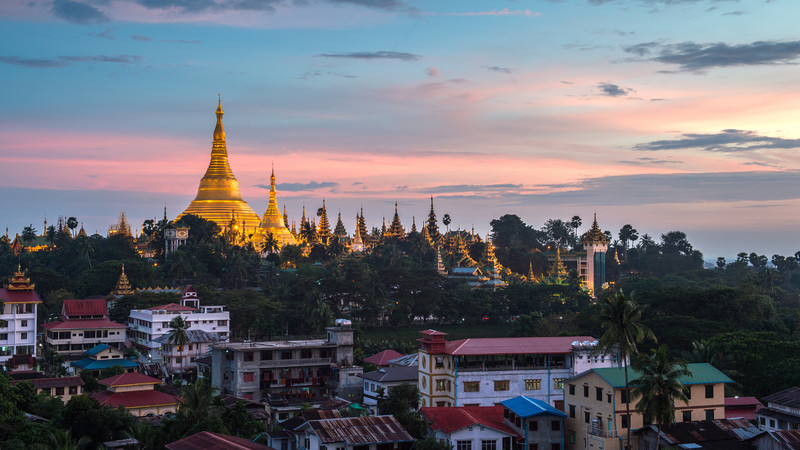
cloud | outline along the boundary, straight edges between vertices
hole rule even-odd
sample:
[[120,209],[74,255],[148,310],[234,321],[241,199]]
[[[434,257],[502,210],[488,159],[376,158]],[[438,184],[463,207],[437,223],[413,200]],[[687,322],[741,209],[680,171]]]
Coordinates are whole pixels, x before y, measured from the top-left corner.
[[17,56],[0,56],[0,63],[33,68],[53,68],[64,67],[74,63],[109,63],[128,64],[137,63],[142,61],[142,57],[138,55],[114,55],[110,56],[104,55],[96,55],[92,56],[62,56],[51,58],[21,58]]
[[421,59],[423,56],[408,53],[389,51],[377,51],[373,52],[356,52],[330,53],[318,54],[317,57],[342,58],[347,58],[368,60],[381,59],[395,59],[405,61],[413,61]]
[[215,11],[224,11],[228,10],[239,11],[260,11],[274,14],[279,6],[290,4],[300,6],[307,6],[313,3],[326,3],[344,5],[352,5],[381,10],[392,11],[404,9],[411,11],[416,9],[407,6],[401,1],[395,0],[288,0],[206,0],[134,0],[140,5],[148,9],[170,10],[182,13],[197,13],[210,10]]
[[88,35],[110,40],[115,40],[116,37],[114,33],[113,29],[109,28],[99,33],[87,33]]
[[[336,189],[340,184],[336,182],[312,182],[314,181],[306,183],[280,183],[275,186],[280,191],[297,192],[324,189]],[[255,186],[265,189],[269,189],[270,185],[262,185],[260,184]]]
[[57,17],[72,23],[84,25],[89,24],[98,24],[107,22],[111,19],[102,12],[90,5],[74,1],[66,0],[54,0],[52,8],[53,14]]
[[416,189],[417,191],[433,194],[454,193],[473,192],[479,191],[488,192],[486,191],[493,192],[501,190],[519,189],[524,185],[518,184],[488,184],[486,185],[444,185],[428,187]]
[[693,149],[700,149],[711,152],[740,152],[767,149],[787,149],[800,148],[800,139],[786,139],[759,135],[752,131],[728,129],[720,132],[711,134],[691,133],[684,133],[680,139],[666,140],[658,140],[635,145],[633,149],[649,151]]
[[511,74],[513,71],[512,69],[503,67],[495,66],[489,66],[485,68],[490,71],[507,74]]
[[136,41],[143,42],[152,42],[150,41],[169,43],[195,44],[199,44],[203,41],[195,40],[190,41],[186,40],[176,40],[172,39],[166,40],[155,39],[155,38],[149,36],[139,35],[133,34],[135,35],[131,35],[131,38]]
[[436,67],[432,66],[425,69],[427,70],[427,74],[432,77],[439,77],[440,75],[440,70]]
[[721,67],[787,64],[793,63],[800,55],[800,41],[758,41],[748,44],[731,45],[724,43],[701,44],[690,42],[666,45],[653,42],[643,43],[622,48],[625,52],[665,64],[676,65],[683,71],[700,71],[711,68]]
[[615,84],[609,83],[599,83],[597,86],[601,91],[603,95],[613,97],[627,96],[632,90],[628,88],[623,88]]
[[423,15],[442,16],[529,16],[541,16],[540,12],[532,13],[529,9],[521,10],[511,10],[508,8],[504,8],[500,10],[483,11],[473,12],[455,12],[447,13],[427,12]]
[[372,8],[392,11],[407,7],[403,2],[396,0],[329,0],[330,3],[339,4],[350,4]]
[[676,164],[682,164],[684,161],[670,160],[659,159],[644,157],[634,160],[630,160],[616,161],[620,164],[638,166],[653,164],[657,165]]

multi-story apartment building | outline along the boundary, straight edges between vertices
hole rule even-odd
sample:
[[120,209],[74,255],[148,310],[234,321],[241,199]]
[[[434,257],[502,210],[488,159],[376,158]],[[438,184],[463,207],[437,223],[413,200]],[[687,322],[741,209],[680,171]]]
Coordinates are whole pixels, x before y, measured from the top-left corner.
[[4,364],[14,355],[31,355],[35,358],[37,353],[36,344],[37,306],[43,302],[34,290],[34,285],[18,265],[18,270],[11,276],[8,283],[0,289],[0,328],[0,364]]
[[[571,450],[621,450],[628,431],[640,428],[644,425],[642,415],[635,411],[636,400],[630,400],[630,415],[626,415],[626,402],[628,395],[625,389],[625,373],[622,367],[592,369],[564,381],[564,397],[566,418],[566,449]],[[689,364],[688,368],[692,375],[679,379],[686,388],[688,404],[681,401],[675,401],[676,421],[681,422],[721,419],[725,417],[724,384],[733,381],[708,363],[702,364]],[[641,375],[633,369],[628,368],[628,380],[635,380]],[[637,442],[631,442],[631,447],[636,448]],[[636,386],[628,385],[631,389]]]
[[221,342],[228,341],[215,333],[210,333],[199,329],[195,330],[190,329],[186,331],[187,341],[185,345],[177,345],[170,342],[170,335],[163,335],[156,339],[156,342],[160,344],[159,355],[165,369],[171,372],[183,372],[189,370],[196,370],[198,365],[194,362],[199,358],[205,356],[210,353],[211,345]]
[[756,411],[759,429],[766,431],[791,430],[800,429],[800,387],[791,387],[781,391],[771,394],[762,399],[768,405]]
[[561,410],[563,398],[560,386],[564,380],[589,369],[601,367],[613,367],[618,365],[617,357],[596,352],[596,340],[590,336],[552,337],[485,338],[448,341],[444,339],[445,333],[434,330],[420,332],[425,336],[420,339],[418,388],[420,392],[421,406],[491,406],[511,397],[522,395],[540,400]]
[[83,300],[64,300],[62,308],[62,316],[60,320],[46,323],[41,326],[46,330],[45,345],[49,347],[69,360],[79,359],[88,350],[100,344],[105,344],[118,349],[122,348],[126,340],[126,329],[125,325],[109,320],[106,301],[102,299],[87,299]]
[[200,330],[210,333],[215,333],[224,341],[229,339],[230,327],[230,313],[226,311],[224,306],[200,306],[197,292],[192,286],[188,286],[182,290],[182,297],[179,304],[172,303],[140,310],[131,310],[128,320],[128,336],[131,342],[141,350],[143,359],[150,361],[160,361],[161,355],[159,351],[161,344],[158,339],[169,334],[172,330],[168,325],[175,317],[181,316],[188,326],[188,330]]
[[360,367],[353,367],[353,329],[349,326],[327,328],[327,338],[277,341],[225,343],[212,346],[212,362],[211,381],[222,393],[230,393],[238,397],[253,400],[272,398],[295,399],[302,403],[312,403],[331,393],[350,388],[361,390]]
[[411,384],[416,385],[418,378],[418,370],[416,366],[398,366],[394,367],[384,367],[372,372],[363,373],[360,377],[364,380],[363,385],[363,399],[362,404],[369,408],[373,413],[378,414],[377,410],[378,400],[389,396],[391,388],[404,384]]

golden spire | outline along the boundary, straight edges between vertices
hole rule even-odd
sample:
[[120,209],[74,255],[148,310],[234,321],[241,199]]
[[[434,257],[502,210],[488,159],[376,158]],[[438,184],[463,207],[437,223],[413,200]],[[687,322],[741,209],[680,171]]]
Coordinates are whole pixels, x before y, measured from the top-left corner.
[[[175,219],[178,220],[186,214],[192,214],[214,222],[223,230],[228,224],[233,210],[243,223],[248,223],[251,229],[256,228],[259,222],[259,217],[242,198],[238,181],[230,168],[224,130],[222,122],[223,113],[220,96],[216,112],[217,120],[213,135],[213,140],[210,163],[200,182],[196,197],[186,209]],[[251,230],[242,230],[244,235],[248,235]]]
[[127,295],[133,295],[134,293],[129,282],[125,272],[124,264],[122,264],[122,268],[120,277],[114,289],[112,290],[110,295],[117,297],[121,297]]
[[590,230],[585,234],[583,236],[581,240],[583,244],[597,244],[606,245],[609,243],[608,239],[599,227],[596,217],[596,213],[594,213],[594,218],[592,226]]
[[289,244],[294,245],[298,243],[287,227],[285,216],[281,214],[277,204],[277,194],[275,184],[276,179],[273,165],[270,177],[270,190],[268,206],[266,211],[262,217],[258,229],[254,234],[253,239],[256,243],[263,243],[270,233],[278,242],[279,247]]

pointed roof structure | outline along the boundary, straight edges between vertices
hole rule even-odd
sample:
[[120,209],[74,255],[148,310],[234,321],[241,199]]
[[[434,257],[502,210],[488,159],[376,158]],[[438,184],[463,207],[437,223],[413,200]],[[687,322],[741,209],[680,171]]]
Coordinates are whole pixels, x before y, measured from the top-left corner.
[[405,235],[405,231],[401,223],[398,212],[398,205],[395,201],[395,210],[394,214],[393,219],[388,230],[384,234],[388,237],[402,237]]
[[357,224],[354,238],[351,247],[351,251],[356,252],[361,252],[365,250],[365,245],[362,239],[361,230],[360,232],[361,227],[358,225],[360,217],[357,213]]
[[364,212],[361,206],[360,215],[357,214],[357,230],[360,235],[362,240],[367,238],[368,232],[365,222]]
[[337,223],[333,233],[338,238],[340,243],[344,243],[347,239],[347,233],[344,225],[341,218],[341,212],[338,212],[338,218]]
[[608,239],[598,225],[596,217],[596,213],[594,213],[594,218],[592,226],[589,231],[584,234],[581,239],[581,242],[585,245],[591,244],[608,245],[609,241]]
[[277,242],[279,249],[286,245],[296,245],[297,241],[287,227],[286,223],[278,208],[277,201],[277,196],[275,184],[275,174],[273,165],[270,177],[270,190],[268,206],[253,237],[253,241],[257,246],[263,244],[267,239],[270,234]]
[[428,230],[429,235],[432,240],[437,240],[439,237],[439,232],[436,215],[434,209],[433,196],[431,196],[431,206],[430,211],[427,222],[426,227]]
[[213,135],[213,140],[210,163],[200,182],[196,197],[184,211],[177,217],[176,221],[188,214],[192,214],[214,222],[223,230],[228,226],[233,213],[241,223],[245,224],[249,229],[245,230],[245,235],[251,234],[259,226],[259,217],[241,196],[238,179],[234,176],[229,164],[225,133],[222,121],[224,112],[221,107],[221,98],[216,111],[217,120]]
[[320,222],[317,228],[317,236],[319,241],[324,244],[327,244],[331,234],[330,224],[327,215],[325,200],[323,197],[323,204],[321,209]]
[[110,295],[119,298],[128,295],[133,295],[134,293],[125,272],[124,264],[122,264],[122,268],[120,277],[116,285],[112,291],[111,291]]
[[417,233],[417,230],[415,222],[415,218],[416,217],[412,216],[412,226],[410,232],[415,233]]

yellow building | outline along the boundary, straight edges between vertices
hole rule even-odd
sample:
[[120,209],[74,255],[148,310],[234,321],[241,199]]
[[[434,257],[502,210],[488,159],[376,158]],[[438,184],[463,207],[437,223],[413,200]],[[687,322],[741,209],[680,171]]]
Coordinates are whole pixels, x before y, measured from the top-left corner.
[[[220,101],[216,112],[217,120],[213,135],[213,140],[210,163],[205,174],[201,180],[196,197],[184,211],[177,217],[176,221],[188,214],[192,214],[214,222],[224,231],[237,233],[243,238],[247,238],[258,229],[260,220],[258,216],[241,196],[238,180],[234,175],[229,165],[225,134],[222,122],[223,112]],[[234,230],[230,230],[232,221]]]
[[150,414],[157,415],[168,413],[176,413],[180,404],[180,398],[154,389],[156,384],[162,384],[161,380],[138,373],[125,373],[97,381],[102,385],[107,386],[107,390],[96,393],[91,396],[102,406],[109,406],[115,408],[121,406],[136,417],[143,417]]
[[[635,430],[644,426],[642,415],[636,412],[637,400],[630,400],[630,416],[626,415],[625,394],[625,377],[623,368],[599,368],[586,371],[564,382],[564,410],[567,415],[565,440],[567,450],[620,450],[627,435],[627,429]],[[733,381],[709,363],[687,365],[692,375],[680,379],[687,390],[688,404],[681,401],[675,401],[675,418],[677,422],[720,419],[725,417],[724,400],[724,384]],[[641,375],[629,367],[628,374],[629,380],[635,380]],[[632,441],[632,448],[637,448],[637,443]]]

